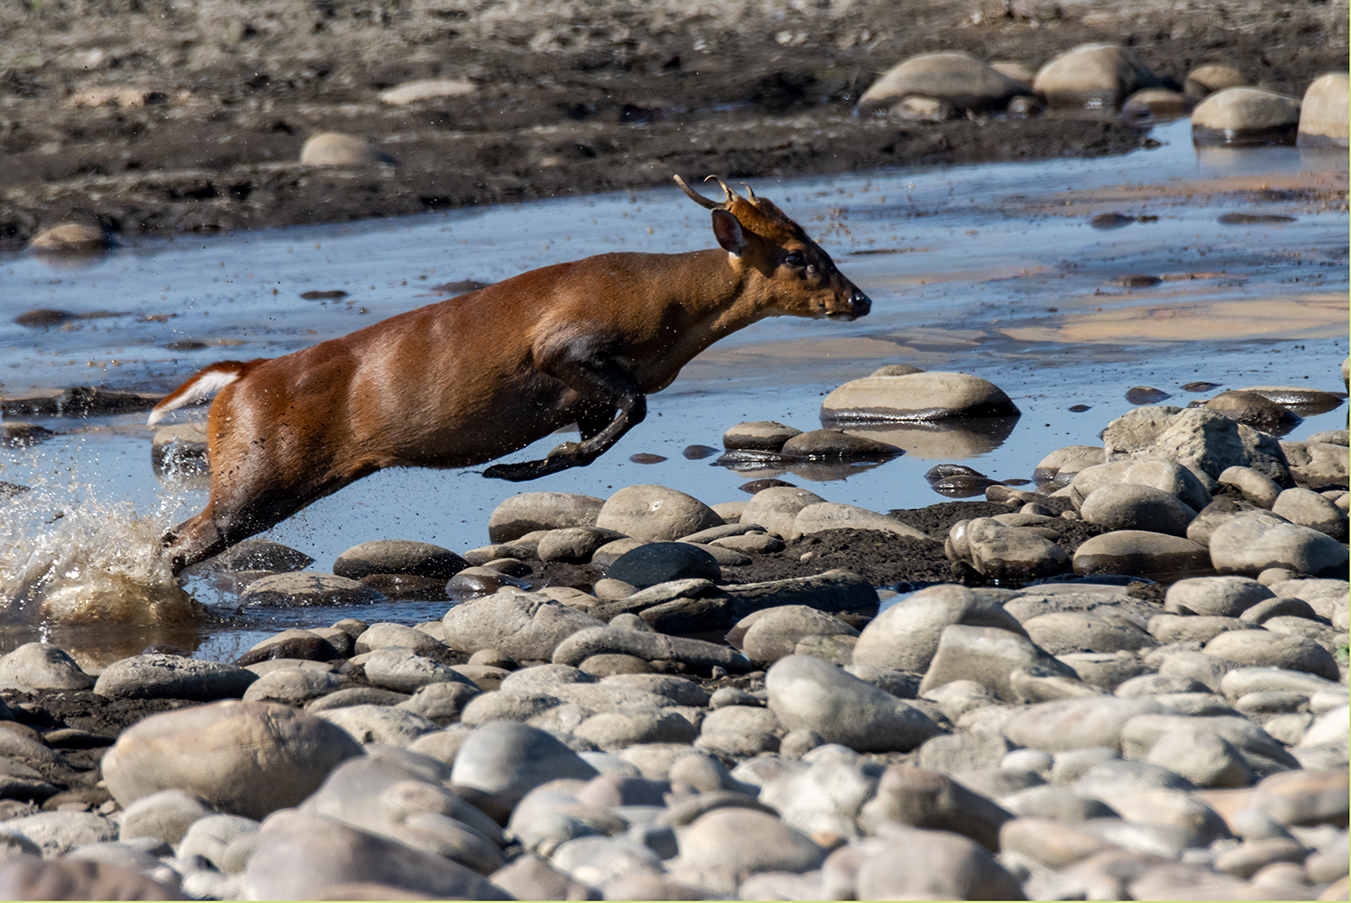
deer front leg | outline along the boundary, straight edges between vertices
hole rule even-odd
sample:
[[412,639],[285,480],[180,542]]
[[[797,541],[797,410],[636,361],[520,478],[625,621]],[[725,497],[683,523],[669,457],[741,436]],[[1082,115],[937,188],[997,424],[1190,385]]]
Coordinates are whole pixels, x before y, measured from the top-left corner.
[[598,356],[585,358],[560,355],[547,361],[543,369],[586,397],[594,412],[578,420],[582,435],[582,442],[566,442],[553,449],[543,460],[493,465],[483,472],[484,476],[516,482],[533,479],[567,469],[589,464],[611,447],[627,432],[646,417],[646,395],[615,360]]

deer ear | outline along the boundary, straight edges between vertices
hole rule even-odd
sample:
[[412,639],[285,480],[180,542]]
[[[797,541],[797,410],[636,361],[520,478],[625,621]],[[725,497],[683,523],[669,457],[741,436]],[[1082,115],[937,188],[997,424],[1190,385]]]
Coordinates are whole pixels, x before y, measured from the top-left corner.
[[744,251],[746,244],[741,225],[734,215],[724,210],[716,209],[712,211],[712,220],[713,230],[720,246],[733,255],[738,256]]

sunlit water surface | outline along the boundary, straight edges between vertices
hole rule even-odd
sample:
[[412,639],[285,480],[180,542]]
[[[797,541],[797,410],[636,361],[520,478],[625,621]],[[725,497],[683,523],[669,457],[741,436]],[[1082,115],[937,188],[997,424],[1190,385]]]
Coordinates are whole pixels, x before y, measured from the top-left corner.
[[[942,502],[922,477],[937,462],[965,463],[995,478],[1028,478],[1044,454],[1066,444],[1097,444],[1101,428],[1131,407],[1124,394],[1135,385],[1162,389],[1177,406],[1205,397],[1181,386],[1203,380],[1228,388],[1279,383],[1340,392],[1339,364],[1347,353],[1347,213],[1308,202],[1281,187],[1294,179],[1345,188],[1345,160],[1304,158],[1294,148],[1196,153],[1184,121],[1155,130],[1163,146],[1117,158],[894,170],[826,179],[756,180],[753,187],[795,216],[875,302],[872,315],[849,324],[783,319],[763,322],[713,347],[650,404],[649,418],[595,464],[521,485],[488,480],[471,471],[387,470],[339,492],[263,535],[311,554],[322,571],[347,547],[376,538],[415,539],[461,551],[487,543],[487,517],[501,500],[519,491],[556,490],[604,497],[626,485],[658,482],[711,503],[747,497],[737,488],[748,479],[776,474],[836,501],[882,510]],[[357,223],[136,243],[87,268],[55,267],[27,255],[0,255],[0,281],[8,315],[0,325],[0,392],[94,384],[112,389],[167,391],[211,361],[280,355],[442,298],[433,287],[460,280],[494,281],[537,266],[614,250],[677,252],[710,246],[707,215],[672,188]],[[180,481],[161,482],[151,470],[144,415],[91,418],[32,418],[60,434],[34,447],[0,450],[0,480],[32,487],[0,508],[0,594],[11,600],[0,628],[0,650],[42,636],[78,649],[91,665],[137,651],[151,641],[187,646],[206,658],[232,657],[280,626],[313,626],[347,616],[414,623],[443,615],[446,602],[391,602],[358,610],[236,611],[235,595],[197,580],[178,593],[153,552],[153,537],[202,507],[206,492]],[[682,455],[693,444],[720,447],[722,431],[741,421],[773,419],[805,429],[818,427],[820,398],[837,385],[892,362],[977,374],[1004,388],[1023,412],[1018,420],[958,431],[892,430],[882,435],[908,452],[876,467],[740,472]],[[17,326],[11,315],[49,307],[81,316],[46,330]],[[1345,407],[1303,421],[1287,439],[1346,426]],[[1092,216],[1107,212],[1156,218],[1108,230],[1091,226]],[[1226,224],[1219,217],[1232,211],[1293,217],[1293,221]],[[511,457],[538,458],[561,439],[554,435]],[[1157,286],[1124,288],[1125,275],[1164,276]],[[339,300],[306,301],[302,291],[347,291]],[[665,456],[657,465],[632,463],[636,452]]]

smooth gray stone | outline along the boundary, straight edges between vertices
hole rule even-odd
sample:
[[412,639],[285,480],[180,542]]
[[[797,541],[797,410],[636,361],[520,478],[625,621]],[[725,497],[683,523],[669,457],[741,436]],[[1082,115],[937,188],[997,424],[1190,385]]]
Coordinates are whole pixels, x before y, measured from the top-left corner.
[[93,689],[95,694],[111,697],[139,699],[154,698],[173,698],[206,701],[241,697],[259,675],[235,665],[191,659],[175,655],[154,653],[124,658],[107,667],[100,675]]
[[148,717],[124,731],[102,760],[102,773],[112,795],[123,807],[160,790],[177,788],[195,794],[220,811],[259,818],[279,808],[297,805],[314,791],[340,761],[363,753],[359,744],[348,733],[318,717],[275,703],[249,703],[228,701],[162,713]]
[[920,687],[920,695],[953,680],[974,680],[984,685],[1002,700],[1016,701],[1018,695],[1012,684],[1011,673],[1018,668],[1030,670],[1040,669],[1072,679],[1078,679],[1073,671],[1033,643],[1023,633],[992,627],[980,627],[955,624],[943,628],[936,651],[926,671]]
[[0,686],[13,685],[25,686],[37,690],[87,690],[95,685],[95,678],[85,673],[68,653],[52,644],[34,642],[22,645],[0,658]]
[[858,751],[908,751],[941,731],[922,711],[824,661],[807,656],[793,655],[778,660],[765,675],[770,709],[789,730],[812,730],[829,743],[838,743]]
[[657,485],[642,484],[619,489],[605,501],[595,521],[595,526],[616,531],[632,538],[650,542],[674,541],[695,532],[724,524],[723,519],[704,503],[685,493]]
[[322,893],[324,888],[356,883],[375,883],[427,894],[435,898],[509,900],[509,895],[469,868],[444,858],[356,828],[329,818],[290,811],[278,813],[266,821],[259,833],[257,847],[244,873],[245,888],[252,899],[306,899]]
[[172,900],[184,898],[178,889],[121,866],[109,863],[66,859],[44,860],[32,855],[17,855],[0,862],[0,898],[11,900]]
[[992,627],[1025,635],[1023,628],[1002,606],[1016,594],[1002,590],[974,590],[950,584],[926,588],[886,608],[864,628],[854,649],[853,662],[857,665],[898,670],[923,672],[927,669],[938,647],[943,629],[953,624],[962,624],[975,627]]
[[562,778],[591,779],[598,771],[551,734],[523,724],[502,721],[486,724],[474,731],[465,741],[456,757],[451,776],[452,782],[518,800],[534,787],[551,780]]
[[604,627],[602,622],[576,609],[537,594],[506,590],[450,608],[443,619],[447,647],[464,652],[472,652],[485,648],[495,648],[520,661],[548,661],[564,641],[579,631]]
[[373,574],[406,574],[446,580],[469,565],[464,559],[450,550],[428,543],[405,540],[384,539],[366,542],[350,548],[339,555],[333,564],[333,573],[356,581]]
[[501,502],[490,515],[488,529],[490,541],[495,544],[508,543],[534,531],[580,526],[593,526],[605,500],[589,496],[560,492],[527,492],[511,496]]

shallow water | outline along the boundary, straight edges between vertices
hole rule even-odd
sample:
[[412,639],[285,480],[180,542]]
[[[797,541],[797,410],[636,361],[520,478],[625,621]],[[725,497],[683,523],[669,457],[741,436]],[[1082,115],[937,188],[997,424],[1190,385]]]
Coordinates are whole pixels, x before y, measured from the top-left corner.
[[[651,399],[649,417],[596,464],[522,485],[486,480],[470,471],[388,471],[343,490],[264,534],[314,555],[319,570],[355,543],[378,538],[418,539],[461,551],[486,543],[486,518],[499,501],[519,491],[558,490],[604,496],[625,485],[652,482],[684,490],[709,503],[745,498],[740,483],[779,471],[738,472],[681,456],[688,444],[719,446],[723,430],[743,420],[775,419],[805,429],[816,428],[822,395],[889,362],[969,372],[988,378],[1012,396],[1024,415],[990,434],[915,429],[886,435],[908,454],[867,470],[795,469],[783,477],[834,500],[882,510],[941,502],[922,477],[938,461],[965,463],[998,479],[1027,478],[1046,452],[1066,444],[1095,444],[1101,427],[1131,407],[1124,394],[1134,385],[1163,389],[1178,406],[1206,396],[1180,388],[1198,379],[1233,387],[1282,383],[1340,392],[1339,364],[1347,353],[1347,214],[1288,191],[1305,183],[1345,191],[1345,170],[1287,148],[1196,154],[1184,121],[1155,130],[1163,146],[1118,158],[899,170],[827,179],[755,180],[754,187],[793,214],[875,301],[872,315],[850,324],[782,319],[755,325],[697,358],[671,388]],[[11,314],[42,307],[95,316],[41,330],[0,323],[0,392],[15,397],[30,388],[98,384],[111,388],[168,391],[200,367],[219,359],[276,356],[438,299],[431,287],[463,279],[493,281],[536,266],[611,250],[682,251],[710,245],[705,214],[674,189],[459,211],[402,219],[144,243],[121,248],[87,269],[59,268],[23,255],[0,256],[0,282]],[[33,418],[62,434],[29,450],[0,450],[0,480],[38,487],[0,515],[4,571],[11,580],[45,554],[80,573],[133,547],[202,507],[205,492],[161,484],[151,472],[144,415],[87,419]],[[280,625],[328,623],[344,615],[411,623],[440,616],[446,604],[401,602],[351,611],[254,612],[228,624],[128,632],[111,648],[112,629],[11,626],[0,631],[4,649],[43,634],[85,646],[92,661],[140,650],[147,638],[196,648],[203,657],[229,657]],[[195,580],[187,587],[216,614],[232,615],[234,597]],[[1346,425],[1345,407],[1304,421],[1287,439]],[[1294,217],[1292,222],[1223,224],[1218,217],[1232,211]],[[1158,218],[1113,229],[1094,228],[1091,218],[1105,212]],[[511,459],[537,458],[560,440],[551,436]],[[1126,275],[1164,277],[1152,287],[1124,288]],[[342,289],[342,300],[305,301],[300,293]],[[657,465],[630,462],[636,452],[665,456]],[[146,573],[140,560],[117,571]]]

